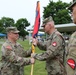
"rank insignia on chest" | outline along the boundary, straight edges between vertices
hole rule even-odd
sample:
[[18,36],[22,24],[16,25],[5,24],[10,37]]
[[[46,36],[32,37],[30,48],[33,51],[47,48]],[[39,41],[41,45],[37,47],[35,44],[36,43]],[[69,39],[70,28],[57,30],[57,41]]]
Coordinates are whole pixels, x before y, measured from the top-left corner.
[[56,47],[54,46],[57,46],[57,44],[58,43],[54,42],[53,41],[52,46]]

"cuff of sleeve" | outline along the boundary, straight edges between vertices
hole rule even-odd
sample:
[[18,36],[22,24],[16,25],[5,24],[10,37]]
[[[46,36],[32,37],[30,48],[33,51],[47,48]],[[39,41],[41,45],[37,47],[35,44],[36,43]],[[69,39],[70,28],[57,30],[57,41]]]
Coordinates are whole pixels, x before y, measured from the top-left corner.
[[38,42],[37,45],[38,47],[40,44],[40,42]]
[[30,58],[24,58],[24,62],[26,66],[27,65],[31,64],[31,62]]
[[35,60],[37,56],[37,55],[36,53],[34,56]]

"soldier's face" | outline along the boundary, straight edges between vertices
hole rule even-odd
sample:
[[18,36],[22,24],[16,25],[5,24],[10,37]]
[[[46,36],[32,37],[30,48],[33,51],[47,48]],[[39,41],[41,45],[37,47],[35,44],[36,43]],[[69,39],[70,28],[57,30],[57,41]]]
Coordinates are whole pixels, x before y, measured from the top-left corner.
[[18,41],[19,35],[18,33],[17,33],[10,32],[9,35],[11,39],[16,41],[17,39]]
[[48,24],[47,22],[44,28],[45,33],[49,34],[51,23],[52,22],[48,22]]
[[76,25],[76,3],[72,8],[72,15],[73,21]]

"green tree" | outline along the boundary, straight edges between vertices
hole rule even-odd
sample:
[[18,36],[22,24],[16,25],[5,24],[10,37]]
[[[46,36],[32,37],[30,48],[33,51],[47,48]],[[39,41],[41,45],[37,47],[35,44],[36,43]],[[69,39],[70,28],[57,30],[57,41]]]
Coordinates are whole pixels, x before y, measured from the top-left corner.
[[22,19],[18,19],[16,23],[16,26],[20,32],[19,34],[21,34],[19,35],[23,37],[23,42],[25,38],[25,36],[29,33],[24,29],[30,25],[30,24],[27,20],[26,18],[20,18]]
[[14,26],[14,22],[15,23],[13,18],[6,17],[2,17],[1,20],[2,24],[4,28],[12,26]]
[[69,14],[70,14],[69,10],[67,9],[70,4],[71,3],[66,3],[59,0],[58,2],[53,2],[53,0],[51,1],[50,2],[47,6],[48,7],[44,7],[44,12],[42,13],[44,13],[43,17],[45,18],[49,16],[52,16],[55,22],[55,24],[62,24],[71,23],[72,22],[71,17]]
[[0,32],[2,33],[6,33],[6,30],[5,32],[6,27],[14,26],[14,20],[12,18],[6,17],[2,17],[0,20]]
[[4,26],[3,28],[2,21],[0,19],[0,33],[5,33]]

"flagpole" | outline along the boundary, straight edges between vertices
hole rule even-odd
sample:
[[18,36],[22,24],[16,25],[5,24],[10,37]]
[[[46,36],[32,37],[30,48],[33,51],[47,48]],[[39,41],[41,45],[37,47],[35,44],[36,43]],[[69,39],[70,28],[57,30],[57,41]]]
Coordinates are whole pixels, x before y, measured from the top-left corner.
[[[33,38],[37,37],[38,32],[40,25],[40,3],[41,2],[37,1],[36,11],[36,15],[34,27],[32,35]],[[32,53],[35,53],[35,47],[32,43]],[[32,64],[31,69],[31,75],[33,75],[33,72],[34,64]]]
[[31,70],[31,75],[33,75],[33,69],[34,65],[32,63]]
[[[31,75],[33,75],[33,72],[34,64],[32,64],[31,69]],[[33,44],[32,45],[32,53],[35,53],[35,48]]]

